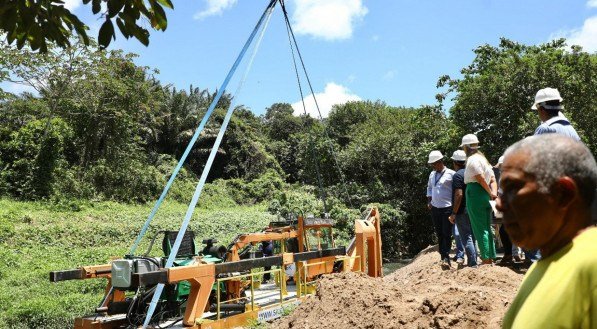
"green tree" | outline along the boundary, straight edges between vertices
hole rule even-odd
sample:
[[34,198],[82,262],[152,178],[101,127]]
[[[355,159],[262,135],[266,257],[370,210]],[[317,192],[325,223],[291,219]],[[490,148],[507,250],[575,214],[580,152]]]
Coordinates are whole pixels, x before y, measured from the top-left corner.
[[6,164],[0,173],[0,179],[5,187],[7,193],[25,199],[33,199],[50,197],[57,170],[67,166],[65,155],[72,151],[72,131],[65,121],[55,117],[50,125],[41,120],[32,120],[0,141],[0,161]]
[[326,121],[327,126],[331,137],[337,140],[340,145],[345,146],[349,141],[349,137],[355,126],[364,122],[377,110],[380,109],[389,108],[386,104],[380,101],[375,102],[367,101],[356,101],[354,102],[348,102],[342,105],[334,105]]
[[293,115],[293,109],[289,103],[275,103],[266,109],[266,112],[263,121],[269,137],[274,140],[279,141],[287,140],[289,136],[300,131],[302,127],[302,122],[300,118]]
[[443,112],[437,107],[424,107],[416,109],[387,107],[374,107],[369,103],[369,118],[355,125],[348,134],[348,145],[340,152],[339,159],[349,183],[348,189],[354,204],[384,203],[388,213],[395,215],[385,219],[383,224],[384,250],[388,255],[414,254],[432,242],[432,228],[425,202],[425,189],[430,169],[427,164],[427,155],[431,150],[438,149],[445,153],[452,152],[447,147],[451,125]]
[[263,123],[264,129],[270,142],[266,144],[268,151],[272,153],[286,174],[286,179],[290,182],[295,182],[299,180],[299,171],[300,165],[297,161],[297,156],[300,133],[306,130],[306,122],[303,117],[297,117],[293,115],[293,109],[289,103],[275,103],[266,109],[266,112],[263,118]]
[[[34,51],[46,52],[48,48],[48,42],[57,44],[60,48],[66,48],[71,45],[70,34],[75,32],[86,45],[90,45],[90,39],[87,34],[88,27],[75,15],[65,8],[63,0],[7,0],[0,3],[0,34],[5,34],[5,41],[10,45],[16,42],[17,48],[21,49],[26,44]],[[129,0],[82,0],[87,6],[90,2],[93,14],[100,14],[104,21],[98,33],[98,40],[101,47],[106,48],[115,37],[114,23],[125,38],[134,37],[146,46],[149,42],[149,33],[141,21],[148,20],[152,28],[164,31],[167,27],[167,19],[164,8],[174,9],[170,0],[149,0],[145,1]]]
[[559,88],[564,100],[565,108],[564,113],[577,129],[583,140],[593,152],[597,151],[597,133],[593,124],[597,119],[597,55],[584,52],[579,46],[568,50],[563,39],[536,46],[527,46],[502,38],[498,46],[483,45],[475,49],[475,58],[470,65],[462,69],[462,79],[452,79],[448,76],[441,77],[438,83],[438,87],[447,87],[446,92],[437,96],[440,101],[453,94],[455,103],[450,112],[451,119],[457,127],[453,135],[452,145],[456,145],[463,134],[476,133],[483,145],[483,150],[492,161],[496,161],[508,146],[533,132],[540,122],[536,113],[530,110],[535,94],[539,89],[547,87]]

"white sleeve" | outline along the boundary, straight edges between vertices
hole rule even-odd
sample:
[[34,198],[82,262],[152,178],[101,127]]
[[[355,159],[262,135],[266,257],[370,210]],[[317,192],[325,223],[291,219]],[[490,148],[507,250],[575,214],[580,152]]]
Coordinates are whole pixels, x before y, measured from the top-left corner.
[[432,172],[429,177],[428,181],[427,192],[426,196],[428,197],[432,197],[432,183],[431,183],[433,172]]

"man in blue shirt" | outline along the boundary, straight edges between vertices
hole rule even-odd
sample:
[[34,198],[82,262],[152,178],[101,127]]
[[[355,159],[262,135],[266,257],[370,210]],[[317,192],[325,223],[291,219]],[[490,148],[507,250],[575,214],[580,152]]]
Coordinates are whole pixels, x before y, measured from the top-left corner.
[[451,159],[453,160],[455,172],[453,175],[452,187],[453,191],[453,197],[452,202],[453,204],[452,213],[449,218],[450,222],[456,225],[459,232],[460,238],[467,254],[467,265],[473,267],[477,267],[477,257],[474,238],[472,234],[471,224],[466,209],[466,199],[465,195],[466,185],[464,182],[464,173],[465,169],[466,155],[463,150],[458,150],[453,153]]
[[450,268],[450,264],[449,253],[451,248],[452,228],[453,224],[448,220],[452,212],[452,178],[454,171],[446,167],[443,162],[443,156],[440,151],[433,151],[429,154],[428,163],[432,166],[433,170],[430,174],[427,189],[428,206],[431,211],[432,218],[439,245],[439,251],[442,263],[442,268],[446,269]]
[[[542,122],[535,130],[534,135],[554,133],[560,134],[571,138],[580,142],[580,138],[576,131],[565,116],[560,111],[564,109],[562,104],[563,99],[557,89],[548,87],[538,91],[535,97],[535,101],[531,109],[537,111],[539,117]],[[541,258],[540,252],[537,250],[524,250],[526,262],[534,262]]]
[[537,135],[551,133],[556,133],[564,135],[580,142],[580,138],[576,131],[565,116],[560,111],[564,109],[563,105],[561,103],[563,100],[558,90],[553,88],[545,88],[538,91],[535,97],[535,102],[532,107],[533,110],[536,110],[542,122],[543,123],[536,128],[534,135]]

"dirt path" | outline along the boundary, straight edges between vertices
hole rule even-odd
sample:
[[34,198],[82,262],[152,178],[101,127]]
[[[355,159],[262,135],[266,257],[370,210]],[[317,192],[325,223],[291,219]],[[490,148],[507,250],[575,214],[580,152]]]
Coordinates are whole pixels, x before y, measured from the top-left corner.
[[319,281],[317,294],[304,302],[290,315],[271,324],[271,328],[464,328],[499,328],[503,316],[515,294],[523,275],[510,269],[496,266],[482,266],[476,269],[467,268],[442,271],[438,263],[439,256],[429,248],[424,251],[410,264],[383,278],[374,279],[359,273],[344,273],[327,276]]

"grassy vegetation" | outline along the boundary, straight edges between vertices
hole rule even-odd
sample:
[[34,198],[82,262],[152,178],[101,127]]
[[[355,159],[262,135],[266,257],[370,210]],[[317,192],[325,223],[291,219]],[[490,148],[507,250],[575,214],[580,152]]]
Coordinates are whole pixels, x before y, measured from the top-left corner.
[[[126,253],[150,210],[151,205],[131,205],[109,202],[77,204],[65,206],[39,202],[22,202],[0,199],[0,291],[0,328],[71,328],[74,317],[92,312],[99,302],[106,282],[102,280],[70,281],[58,283],[49,283],[49,271],[69,269],[84,265],[101,264],[115,256],[120,257]],[[256,231],[266,226],[273,216],[267,213],[265,206],[241,206],[218,209],[214,206],[197,210],[190,225],[199,238],[215,237],[224,244],[231,240],[238,233]],[[150,239],[158,230],[169,229],[177,230],[186,212],[186,205],[174,202],[163,205],[138,251],[145,251]],[[161,252],[160,247],[155,247],[153,254]]]

